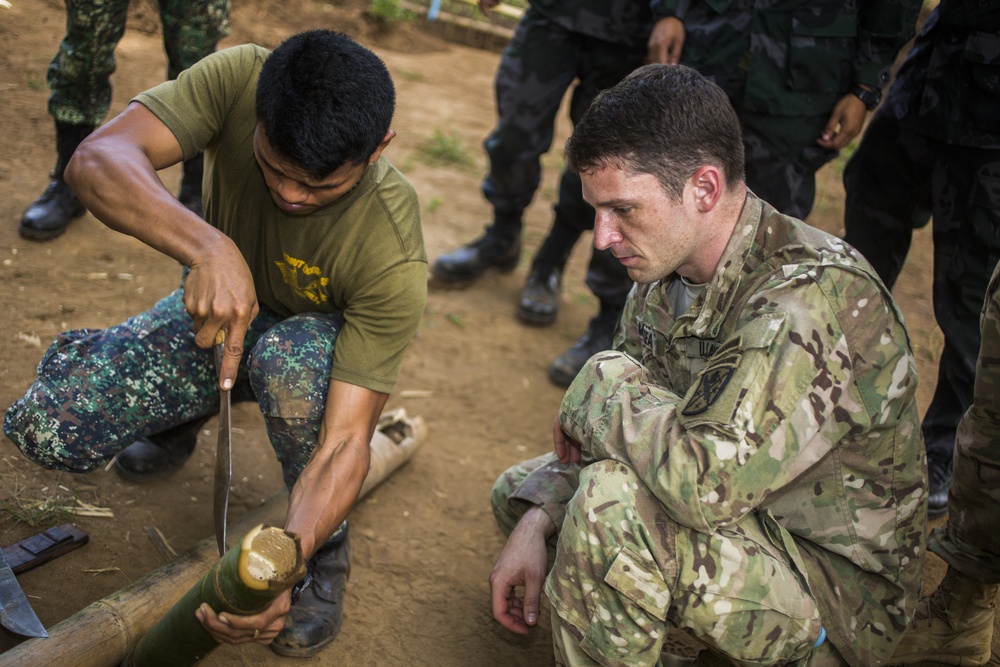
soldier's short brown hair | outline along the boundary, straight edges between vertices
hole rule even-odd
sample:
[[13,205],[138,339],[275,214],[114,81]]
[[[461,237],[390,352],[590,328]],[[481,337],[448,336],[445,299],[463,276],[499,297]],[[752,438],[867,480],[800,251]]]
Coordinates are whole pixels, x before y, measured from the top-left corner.
[[578,123],[566,146],[565,157],[570,170],[581,173],[611,165],[655,176],[667,192],[679,200],[686,180],[706,163],[721,168],[729,188],[734,188],[744,182],[744,151],[739,120],[725,92],[718,86],[691,68],[680,65],[649,64],[639,68],[615,86],[600,93]]

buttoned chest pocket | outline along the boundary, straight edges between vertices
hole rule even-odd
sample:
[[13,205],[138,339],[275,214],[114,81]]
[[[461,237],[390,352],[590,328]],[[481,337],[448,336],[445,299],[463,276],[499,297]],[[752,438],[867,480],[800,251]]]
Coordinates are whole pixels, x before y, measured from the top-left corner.
[[678,418],[683,427],[687,427],[702,423],[733,424],[742,406],[746,406],[753,412],[754,405],[747,405],[747,401],[763,400],[760,389],[769,380],[771,363],[771,348],[784,320],[784,314],[773,314],[755,320],[740,330],[738,335],[727,340],[708,361],[684,396]]

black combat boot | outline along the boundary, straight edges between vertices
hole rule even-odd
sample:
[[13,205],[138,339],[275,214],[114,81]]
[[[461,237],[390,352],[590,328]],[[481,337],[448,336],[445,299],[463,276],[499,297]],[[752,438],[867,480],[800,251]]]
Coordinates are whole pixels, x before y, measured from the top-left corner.
[[494,223],[487,227],[484,235],[468,244],[441,256],[432,264],[431,271],[435,277],[445,282],[454,283],[470,282],[478,278],[490,267],[494,267],[504,273],[512,271],[519,261],[521,246],[521,223],[520,218],[503,219],[498,217]]
[[590,357],[599,352],[612,348],[612,341],[614,332],[621,315],[621,309],[602,306],[600,312],[590,322],[588,328],[584,335],[554,361],[548,370],[548,377],[553,383],[562,387],[568,387]]
[[122,478],[134,482],[143,482],[164,478],[178,471],[190,457],[197,443],[197,436],[201,428],[210,417],[206,416],[195,419],[162,432],[146,437],[140,437],[116,456],[115,469]]
[[[530,273],[519,298],[516,314],[519,320],[527,324],[536,325],[549,325],[555,321],[560,307],[560,291],[563,272],[572,250],[583,231],[574,226],[573,209],[567,210],[567,202],[572,196],[564,194],[561,184],[560,201],[556,208],[556,214],[553,225],[533,259]],[[593,220],[593,210],[589,208],[589,219]],[[578,179],[576,185],[577,192],[580,188]]]
[[941,447],[935,447],[928,450],[927,457],[928,480],[929,484],[928,495],[928,518],[934,518],[944,515],[948,509],[948,497],[953,475],[953,452],[949,452]]
[[202,190],[204,163],[203,153],[183,162],[183,176],[177,198],[181,204],[200,217],[204,218],[204,212],[202,198]]
[[519,320],[527,324],[542,326],[552,324],[556,319],[560,305],[560,292],[562,271],[556,268],[535,267],[530,273],[519,298],[516,314]]
[[325,544],[314,554],[307,564],[308,575],[293,591],[293,604],[285,620],[285,625],[270,646],[274,652],[280,655],[294,657],[311,657],[335,639],[341,627],[344,614],[344,597],[346,585],[350,572],[350,552],[348,531],[346,526],[343,531]]
[[40,241],[53,239],[64,233],[71,220],[82,216],[87,211],[63,179],[65,168],[77,147],[95,128],[91,126],[72,125],[56,122],[56,137],[57,159],[56,165],[51,175],[51,181],[41,196],[26,209],[19,226],[19,233],[23,238]]

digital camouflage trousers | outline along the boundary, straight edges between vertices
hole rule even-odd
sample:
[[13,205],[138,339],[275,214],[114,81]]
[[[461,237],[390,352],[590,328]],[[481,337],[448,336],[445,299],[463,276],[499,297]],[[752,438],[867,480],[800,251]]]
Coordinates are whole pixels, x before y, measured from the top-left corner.
[[[45,353],[38,367],[38,378],[6,414],[3,430],[27,457],[50,469],[84,473],[98,468],[139,437],[152,435],[192,420],[219,412],[219,390],[213,352],[195,346],[192,322],[182,303],[182,290],[178,289],[144,312],[108,329],[80,329],[61,333]],[[285,484],[291,489],[315,448],[324,412],[336,338],[343,321],[339,316],[309,313],[283,318],[263,307],[244,338],[244,355],[232,393],[233,400],[256,400],[264,416],[268,437],[281,464]]]
[[[112,95],[110,77],[116,68],[115,50],[126,29],[129,0],[66,0],[67,19],[66,32],[59,49],[48,69],[47,79],[50,90],[49,112],[58,123],[94,127],[99,126],[108,113]],[[167,79],[174,79],[183,71],[214,51],[218,42],[230,32],[230,0],[158,0],[164,45],[167,58]]]

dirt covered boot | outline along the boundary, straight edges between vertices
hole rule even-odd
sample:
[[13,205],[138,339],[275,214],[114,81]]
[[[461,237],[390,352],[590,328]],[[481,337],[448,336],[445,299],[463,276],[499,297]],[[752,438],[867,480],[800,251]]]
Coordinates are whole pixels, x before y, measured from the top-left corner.
[[890,665],[920,665],[925,664],[975,667],[987,665],[990,661],[996,598],[999,586],[980,583],[949,567],[944,578],[935,591],[919,602],[913,621],[890,660]]
[[308,573],[305,579],[293,589],[293,602],[283,628],[270,646],[273,651],[280,655],[294,657],[312,657],[335,639],[341,627],[344,613],[344,595],[350,572],[350,550],[348,529],[345,525],[345,529],[333,537],[316,552],[307,564]]
[[72,125],[56,122],[56,137],[57,161],[48,186],[39,198],[27,207],[22,217],[19,227],[19,234],[24,238],[32,240],[51,240],[64,233],[72,219],[82,216],[86,209],[63,179],[65,169],[76,148],[95,128],[91,126]]

